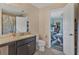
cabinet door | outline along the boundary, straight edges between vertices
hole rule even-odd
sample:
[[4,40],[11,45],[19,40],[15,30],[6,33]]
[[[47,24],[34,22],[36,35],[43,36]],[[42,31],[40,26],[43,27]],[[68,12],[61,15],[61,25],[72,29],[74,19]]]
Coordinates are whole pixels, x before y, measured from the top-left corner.
[[24,46],[17,47],[17,55],[27,55],[28,53],[27,45],[22,45]]
[[8,55],[8,46],[2,46],[4,47],[0,47],[0,55]]
[[8,54],[11,55],[16,55],[16,42],[13,42],[9,44],[8,49]]
[[28,51],[28,55],[30,55],[34,54],[35,50],[36,50],[36,46],[35,41],[30,42],[28,45],[27,43]]

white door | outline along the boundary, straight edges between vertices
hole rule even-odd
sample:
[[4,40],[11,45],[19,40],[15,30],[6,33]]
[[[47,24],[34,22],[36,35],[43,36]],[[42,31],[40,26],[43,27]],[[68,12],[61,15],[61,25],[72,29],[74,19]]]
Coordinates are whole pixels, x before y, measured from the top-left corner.
[[0,8],[0,35],[2,35],[2,10]]
[[68,55],[74,55],[74,47],[75,49],[74,44],[74,4],[70,3],[72,4],[68,4],[64,7],[63,18],[63,52]]
[[16,30],[17,34],[19,32],[27,32],[27,17],[16,17]]

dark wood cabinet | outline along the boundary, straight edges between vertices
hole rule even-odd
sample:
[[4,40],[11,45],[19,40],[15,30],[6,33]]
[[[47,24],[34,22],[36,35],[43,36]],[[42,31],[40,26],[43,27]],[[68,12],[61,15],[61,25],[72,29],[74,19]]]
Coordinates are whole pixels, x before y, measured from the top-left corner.
[[11,42],[10,44],[9,42],[8,49],[8,54],[11,55],[16,55],[17,54],[16,49],[16,42]]
[[36,49],[36,37],[34,37],[36,36],[32,37],[20,40],[15,42],[11,42],[9,45],[9,55],[31,55],[35,53]]
[[17,48],[17,55],[28,55],[28,51],[26,43],[25,45],[21,46]]
[[32,38],[23,39],[22,41],[18,41],[17,44],[17,55],[30,55],[34,54],[34,53],[36,49],[36,38],[34,37],[30,37]]
[[28,51],[28,55],[30,55],[34,54],[35,50],[35,48],[34,41],[28,44],[27,45]]

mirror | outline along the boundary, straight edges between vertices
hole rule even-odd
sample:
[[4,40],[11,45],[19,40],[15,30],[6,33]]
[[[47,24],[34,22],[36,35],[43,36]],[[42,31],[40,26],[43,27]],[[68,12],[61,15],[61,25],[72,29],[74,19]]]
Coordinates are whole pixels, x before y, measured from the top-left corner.
[[15,33],[25,32],[29,32],[29,24],[28,17],[27,16],[23,17],[25,16],[15,16],[7,14],[3,14],[2,19],[2,34]]
[[16,18],[17,17],[6,14],[3,14],[2,21],[2,34],[6,34],[16,32],[15,28],[16,30]]

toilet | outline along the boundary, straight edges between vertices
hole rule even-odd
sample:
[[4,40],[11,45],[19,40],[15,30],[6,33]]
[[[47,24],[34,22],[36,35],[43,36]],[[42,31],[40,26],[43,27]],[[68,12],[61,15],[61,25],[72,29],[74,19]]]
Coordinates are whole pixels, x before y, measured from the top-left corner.
[[36,49],[38,49],[38,50],[43,52],[44,50],[45,52],[45,41],[40,39],[39,38],[37,34],[36,39]]
[[39,51],[45,51],[45,41],[41,40],[39,40],[38,43]]

